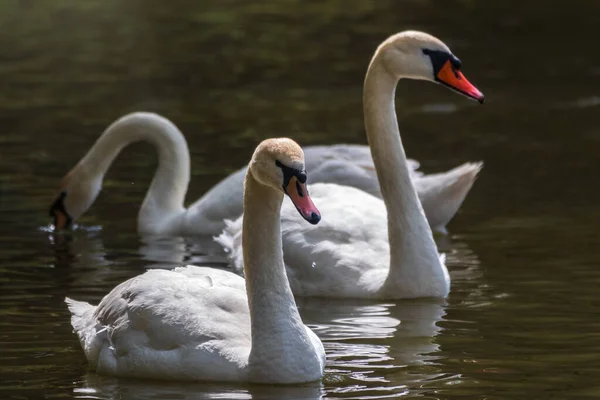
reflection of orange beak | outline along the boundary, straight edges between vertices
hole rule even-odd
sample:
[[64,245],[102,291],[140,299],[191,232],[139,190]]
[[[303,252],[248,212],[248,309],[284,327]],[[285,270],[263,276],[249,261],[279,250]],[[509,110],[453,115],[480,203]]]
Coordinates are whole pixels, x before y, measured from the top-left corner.
[[317,224],[321,218],[319,211],[313,203],[309,195],[305,184],[300,183],[297,178],[293,176],[285,189],[286,194],[290,197],[296,208],[303,218],[312,224]]
[[468,97],[476,100],[480,103],[484,103],[484,95],[473,85],[469,82],[459,70],[453,68],[450,60],[447,60],[438,73],[436,77],[439,82],[451,88]]

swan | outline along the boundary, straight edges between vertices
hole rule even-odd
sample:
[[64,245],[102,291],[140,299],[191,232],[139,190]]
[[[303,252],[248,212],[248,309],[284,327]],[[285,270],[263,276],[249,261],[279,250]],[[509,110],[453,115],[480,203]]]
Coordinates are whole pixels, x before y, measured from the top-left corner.
[[[151,143],[158,151],[158,167],[149,189],[138,213],[137,228],[140,233],[152,235],[218,235],[225,226],[224,219],[238,218],[242,211],[243,181],[247,168],[240,169],[217,184],[200,199],[187,208],[183,205],[190,177],[190,156],[185,138],[181,132],[171,121],[154,113],[138,112],[123,116],[108,127],[88,152],[61,181],[59,193],[51,205],[50,211],[56,231],[65,229],[88,210],[100,192],[104,175],[123,148],[133,142],[144,141]],[[381,196],[368,146],[355,145],[336,145],[332,146],[310,146],[305,148],[306,166],[311,173],[311,182],[341,182]],[[445,173],[424,176],[416,171],[418,162],[411,162],[416,187],[433,227],[441,232],[460,206],[470,188],[480,168],[480,164],[466,164]]]
[[284,194],[288,195],[301,215],[313,225],[319,222],[320,214],[312,202],[305,185],[306,177],[302,149],[289,138],[266,140],[258,146],[251,160],[244,186],[244,206],[245,280],[234,273],[212,268],[189,266],[169,270],[155,269],[128,280],[116,287],[96,306],[66,298],[66,302],[71,313],[71,322],[90,365],[96,372],[106,375],[176,380],[240,381],[266,383],[298,383],[319,380],[324,372],[325,354],[321,341],[302,321],[287,279],[283,262],[279,213]]
[[[286,203],[281,212],[285,264],[294,295],[305,296],[361,298],[389,298],[446,297],[450,288],[450,279],[443,256],[439,256],[433,236],[411,180],[411,173],[400,137],[394,103],[395,89],[400,78],[427,80],[440,83],[483,104],[483,94],[467,81],[460,71],[461,63],[443,42],[425,32],[405,31],[387,38],[377,49],[368,68],[364,84],[363,103],[366,132],[378,178],[383,200],[350,186],[321,183],[311,185],[311,195],[327,219],[317,227],[301,226]],[[240,220],[232,222],[216,240],[229,252],[231,260],[237,269],[243,261],[243,248],[240,239]]]

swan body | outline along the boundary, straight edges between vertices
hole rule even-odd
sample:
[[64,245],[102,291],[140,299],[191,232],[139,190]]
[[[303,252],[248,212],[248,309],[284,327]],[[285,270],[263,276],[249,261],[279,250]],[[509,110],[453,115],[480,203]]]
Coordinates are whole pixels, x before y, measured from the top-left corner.
[[[311,197],[326,218],[317,226],[304,229],[299,225],[303,222],[294,216],[293,206],[286,201],[282,207],[282,228],[283,252],[291,288],[296,296],[319,297],[365,298],[396,298],[398,293],[404,298],[431,297],[444,297],[448,294],[449,276],[443,264],[444,258],[437,262],[417,259],[414,263],[433,264],[434,268],[423,268],[405,269],[406,275],[398,279],[398,284],[387,288],[385,282],[389,272],[390,249],[387,226],[380,223],[388,219],[385,204],[378,198],[355,188],[333,184],[311,184]],[[230,222],[222,235],[216,239],[231,255],[232,264],[240,272],[243,261],[241,235],[241,219]],[[332,222],[337,219],[342,223]]]
[[[122,117],[109,126],[89,151],[65,177],[61,183],[60,194],[53,203],[51,209],[56,229],[62,229],[81,216],[92,205],[100,191],[105,173],[123,148],[133,142],[145,141],[154,145],[158,152],[159,163],[157,171],[138,214],[138,231],[145,234],[164,235],[217,235],[224,227],[224,220],[238,217],[242,211],[243,182],[247,168],[242,168],[221,181],[188,208],[183,207],[190,176],[190,162],[188,146],[182,133],[171,121],[156,114],[143,112],[136,112]],[[311,173],[311,182],[333,182],[352,186],[381,197],[379,186],[368,146],[360,145],[335,145],[331,146],[309,146],[305,148],[306,167]],[[408,160],[414,182],[432,227],[441,232],[445,232],[445,226],[455,214],[471,187],[480,168],[480,163],[469,163],[444,173],[425,175],[417,171],[419,165],[416,161]]]
[[[408,78],[435,81],[441,76],[442,82],[458,91],[482,102],[484,97],[459,71],[460,63],[444,43],[423,32],[406,31],[388,38],[377,50],[368,69],[365,81],[363,100],[366,130],[381,193],[382,200],[354,187],[332,184],[311,184],[312,196],[328,218],[317,227],[301,226],[288,206],[282,209],[282,222],[284,257],[292,289],[296,295],[334,297],[385,298],[446,297],[450,288],[450,278],[443,258],[439,256],[430,228],[412,182],[414,169],[407,160],[399,134],[394,103],[395,89],[399,79]],[[228,251],[235,266],[243,262],[243,244],[239,239],[240,221],[231,222],[217,240]],[[436,54],[435,59],[427,54]]]
[[[246,280],[230,272],[204,267],[187,266],[170,270],[150,270],[117,286],[96,306],[67,298],[66,302],[71,313],[71,322],[91,367],[100,374],[131,377],[178,380],[244,381],[268,383],[297,383],[317,380],[322,377],[325,363],[324,349],[318,337],[302,323],[286,276],[281,253],[279,210],[283,196],[281,183],[288,179],[296,186],[295,177],[287,176],[275,166],[275,157],[287,168],[296,172],[299,180],[304,171],[301,149],[290,139],[270,139],[259,145],[252,160],[256,165],[251,167],[245,182],[244,218],[245,268]],[[317,223],[320,218],[303,185],[300,181],[297,186],[305,193],[294,200],[299,212],[311,223]],[[296,194],[286,192],[292,199]]]

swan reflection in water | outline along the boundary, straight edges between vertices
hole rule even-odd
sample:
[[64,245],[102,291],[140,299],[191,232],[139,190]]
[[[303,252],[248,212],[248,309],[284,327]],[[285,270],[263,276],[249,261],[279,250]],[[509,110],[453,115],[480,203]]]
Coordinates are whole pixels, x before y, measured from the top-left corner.
[[434,338],[442,329],[437,324],[445,315],[446,300],[440,299],[428,299],[408,300],[386,303],[353,302],[353,304],[339,300],[319,299],[300,299],[303,319],[323,341],[327,356],[327,365],[325,383],[327,392],[333,395],[352,392],[353,395],[372,396],[406,393],[415,382],[435,378],[439,372],[430,370],[420,373],[422,365],[427,364],[436,359],[439,347]]
[[207,382],[173,382],[167,381],[163,382],[142,380],[122,379],[103,376],[93,373],[87,373],[80,385],[76,385],[73,393],[75,399],[114,399],[143,400],[158,399],[162,400],[171,399],[185,400],[192,399],[233,399],[237,400],[254,399],[276,400],[283,399],[321,399],[326,395],[322,383],[318,382],[302,385],[260,385]]
[[[342,396],[375,398],[413,394],[425,383],[441,379],[446,372],[436,360],[445,357],[436,338],[444,329],[438,325],[446,313],[446,300],[426,299],[387,302],[351,301],[311,298],[296,298],[304,322],[314,330],[323,342],[327,355],[327,367],[322,382],[297,386],[273,386],[220,383],[192,383],[121,379],[88,373],[75,385],[74,394],[75,398],[182,399],[222,398],[243,399],[285,399],[335,397]],[[127,259],[135,260],[136,268],[132,270],[129,262],[117,261],[113,257],[114,249],[106,249],[103,244],[104,234],[92,230],[53,241],[58,261],[71,264],[72,285],[96,293],[98,286],[110,287],[142,272],[146,268],[171,268],[185,264],[212,265],[223,268],[222,257],[209,251],[204,251],[204,244],[193,239],[177,237],[167,238],[147,237],[131,239],[139,244],[138,253],[132,252]],[[478,258],[461,237],[454,236],[439,243],[440,249],[446,252],[454,284],[453,293],[468,291],[462,302],[489,300]]]
[[[436,360],[439,347],[434,338],[442,329],[436,325],[445,316],[445,300],[425,299],[388,303],[377,303],[366,301],[347,301],[324,299],[298,298],[297,303],[305,323],[313,329],[322,340],[327,354],[326,372],[322,382],[291,386],[278,386],[220,383],[196,383],[131,380],[100,376],[89,372],[74,390],[75,398],[86,398],[169,399],[212,399],[216,398],[239,399],[320,399],[327,395],[335,397],[344,393],[356,396],[390,396],[404,393],[417,382],[435,378],[440,372],[435,368],[426,369],[421,374],[418,367]],[[392,383],[403,382],[399,387]]]
[[[105,246],[103,238],[111,236],[103,233],[101,227],[90,227],[78,226],[73,231],[64,233],[49,232],[48,239],[56,256],[52,267],[61,268],[89,269],[95,267],[102,267],[123,265],[133,263],[147,264],[148,268],[157,268],[159,263],[161,268],[170,269],[185,265],[189,265],[227,267],[227,260],[221,247],[216,243],[212,237],[186,237],[174,236],[170,237],[158,236],[138,236],[135,232],[129,236],[119,237],[119,247],[125,242],[127,246],[126,250],[111,246],[112,242]],[[134,247],[135,242],[139,245],[137,252],[131,252],[130,248]]]

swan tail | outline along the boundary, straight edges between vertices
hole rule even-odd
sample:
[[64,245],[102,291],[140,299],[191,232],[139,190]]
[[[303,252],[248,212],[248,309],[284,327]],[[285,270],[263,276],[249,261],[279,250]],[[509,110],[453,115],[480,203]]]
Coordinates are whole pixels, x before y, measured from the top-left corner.
[[242,227],[242,215],[234,221],[230,220],[225,220],[225,227],[220,235],[213,237],[216,242],[221,245],[228,256],[231,265],[238,271],[243,271],[243,252],[241,251]]
[[432,229],[438,233],[447,234],[446,226],[455,215],[466,197],[483,166],[483,162],[470,162],[461,165],[445,173],[433,174],[419,178],[420,182],[416,182],[416,186],[422,190],[417,190],[425,212]]
[[481,160],[477,162],[469,162],[457,167],[449,172],[455,172],[458,176],[458,181],[465,181],[471,184],[473,183],[482,169],[484,164]]
[[419,171],[420,166],[420,162],[416,160],[412,159],[407,159],[406,162],[409,169],[409,172],[412,179],[422,177],[425,175],[422,171]]
[[223,247],[224,251],[230,255],[233,248],[233,238],[234,234],[233,230],[233,226],[236,222],[228,219],[224,219],[225,227],[221,233],[217,236],[213,237],[214,241]]
[[429,175],[432,177],[440,176],[443,180],[442,190],[448,194],[463,195],[463,198],[470,189],[473,183],[476,179],[483,166],[483,162],[469,162],[458,166],[444,173]]
[[483,167],[483,162],[468,162],[448,172],[453,176],[452,183],[447,190],[449,199],[448,201],[451,215],[449,211],[448,221],[444,224],[445,226],[456,213],[461,206]]
[[99,325],[94,314],[97,307],[85,302],[77,301],[69,298],[65,298],[65,302],[71,314],[71,324],[79,339],[82,348],[90,365],[96,366],[98,360],[100,351],[102,349],[104,333],[107,330]]
[[71,313],[71,324],[76,332],[78,333],[83,330],[87,327],[89,321],[93,319],[93,313],[96,307],[93,306],[86,302],[77,301],[69,298],[65,298],[65,302],[68,308]]

